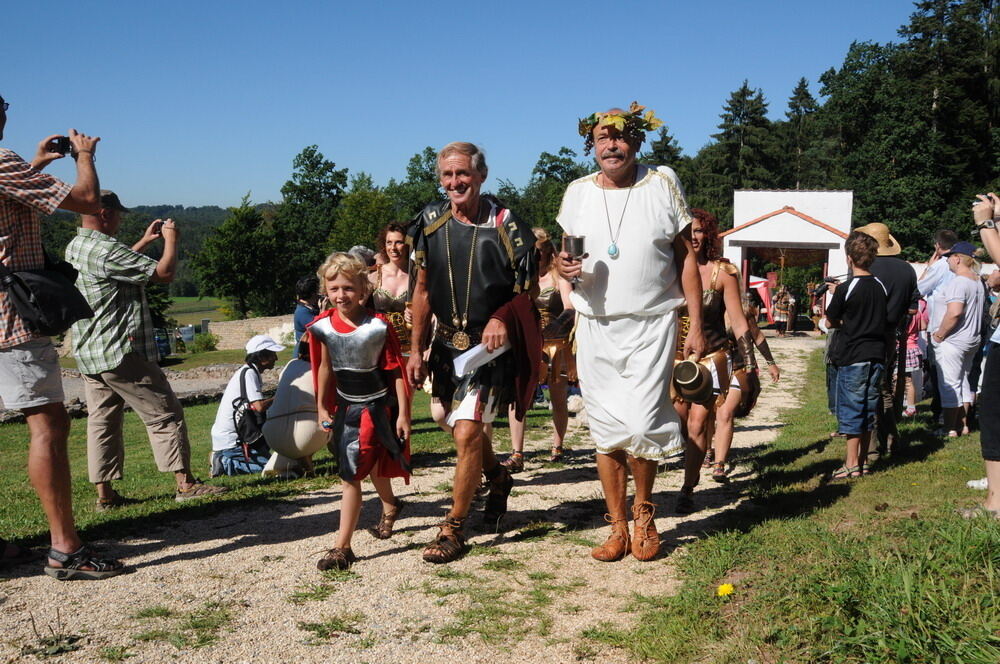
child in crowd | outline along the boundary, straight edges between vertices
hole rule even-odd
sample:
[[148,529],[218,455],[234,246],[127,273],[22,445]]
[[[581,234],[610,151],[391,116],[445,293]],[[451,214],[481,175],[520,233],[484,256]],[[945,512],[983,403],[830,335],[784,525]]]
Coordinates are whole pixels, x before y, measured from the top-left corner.
[[323,428],[331,431],[331,446],[337,450],[339,472],[343,482],[339,529],[336,544],[316,563],[319,570],[348,568],[356,559],[351,547],[352,536],[359,520],[362,501],[361,481],[369,475],[382,503],[382,518],[371,534],[380,539],[389,538],[403,504],[393,493],[390,477],[402,477],[409,483],[410,394],[408,385],[401,374],[403,364],[398,341],[391,325],[362,305],[369,295],[367,268],[360,260],[346,253],[337,252],[330,255],[317,272],[332,308],[322,312],[309,326],[310,354],[316,391],[318,418]]
[[837,287],[826,310],[830,327],[839,328],[831,344],[829,355],[834,374],[834,407],[838,423],[838,432],[845,436],[847,447],[845,464],[833,473],[831,480],[841,480],[859,477],[869,471],[865,466],[879,398],[879,388],[883,367],[887,321],[887,292],[883,284],[867,270],[877,256],[878,242],[869,235],[855,231],[845,241],[848,266],[853,276]]

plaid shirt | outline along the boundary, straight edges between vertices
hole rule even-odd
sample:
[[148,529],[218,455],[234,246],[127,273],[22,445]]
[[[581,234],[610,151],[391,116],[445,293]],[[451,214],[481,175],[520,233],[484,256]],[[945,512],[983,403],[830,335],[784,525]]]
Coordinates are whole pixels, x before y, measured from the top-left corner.
[[145,285],[155,271],[158,261],[133,250],[113,237],[92,229],[78,228],[76,237],[67,245],[66,258],[80,273],[75,284],[95,312],[94,318],[77,321],[72,328],[74,352],[80,371],[86,374],[95,374],[116,369],[128,352],[136,352],[154,363],[158,358],[152,323],[145,295]]
[[[37,269],[44,267],[44,259],[41,236],[41,216],[53,213],[70,192],[72,186],[35,169],[10,150],[0,149],[0,263],[12,270]],[[22,319],[16,313],[6,291],[0,288],[0,349],[10,348],[39,336],[27,329]]]

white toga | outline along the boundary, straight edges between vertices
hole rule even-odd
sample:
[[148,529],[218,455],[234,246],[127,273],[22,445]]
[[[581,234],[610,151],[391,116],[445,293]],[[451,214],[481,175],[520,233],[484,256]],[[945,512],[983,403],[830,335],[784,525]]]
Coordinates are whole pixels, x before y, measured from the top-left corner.
[[[674,260],[673,239],[690,220],[682,188],[672,168],[638,166],[636,184],[630,189],[603,189],[597,185],[597,173],[578,179],[568,186],[557,221],[566,234],[584,236],[588,257],[583,260],[583,274],[571,297],[579,316],[577,327],[577,366],[593,439],[600,454],[621,449],[636,457],[659,460],[678,450],[683,443],[680,422],[669,396],[676,338],[676,309],[684,300]],[[617,258],[611,258],[608,249],[614,240],[619,252]]]

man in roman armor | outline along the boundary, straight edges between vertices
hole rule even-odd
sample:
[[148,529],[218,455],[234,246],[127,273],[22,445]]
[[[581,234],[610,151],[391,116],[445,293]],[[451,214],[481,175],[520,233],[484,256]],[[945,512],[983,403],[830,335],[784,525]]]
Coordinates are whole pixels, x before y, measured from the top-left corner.
[[[484,510],[485,528],[495,530],[506,511],[513,480],[507,469],[498,462],[485,426],[513,403],[520,418],[533,397],[541,351],[538,315],[532,300],[536,288],[537,254],[532,228],[519,220],[494,197],[479,193],[488,173],[483,151],[472,143],[456,142],[445,146],[438,155],[437,169],[441,186],[449,200],[430,204],[410,223],[408,238],[413,254],[411,262],[412,348],[406,371],[413,385],[422,385],[429,369],[432,380],[432,395],[445,405],[457,453],[452,506],[435,540],[423,551],[424,560],[434,563],[449,563],[465,551],[464,523],[482,473],[488,481],[489,491]],[[480,343],[493,353],[486,363],[460,376],[455,376],[454,359]],[[432,313],[437,320],[427,363],[424,359]]]

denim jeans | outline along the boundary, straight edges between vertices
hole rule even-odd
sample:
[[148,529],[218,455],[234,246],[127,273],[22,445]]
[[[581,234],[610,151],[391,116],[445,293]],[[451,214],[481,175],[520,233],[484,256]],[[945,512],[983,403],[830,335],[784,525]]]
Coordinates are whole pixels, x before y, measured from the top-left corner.
[[835,407],[839,433],[851,436],[857,436],[873,430],[875,426],[875,416],[879,405],[881,376],[883,371],[883,365],[878,362],[862,362],[834,368],[836,373],[836,396]]

